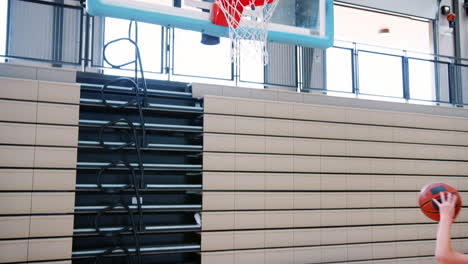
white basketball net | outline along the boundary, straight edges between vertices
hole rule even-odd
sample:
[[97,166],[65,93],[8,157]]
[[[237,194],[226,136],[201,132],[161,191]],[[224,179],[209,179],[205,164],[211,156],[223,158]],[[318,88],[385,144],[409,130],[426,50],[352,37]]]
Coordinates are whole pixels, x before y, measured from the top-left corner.
[[280,0],[216,0],[216,2],[226,19],[229,29],[229,36],[232,42],[231,51],[231,58],[233,62],[237,56],[238,58],[242,49],[243,53],[243,56],[252,59],[258,58],[258,56],[262,57],[264,65],[268,64],[268,54],[266,46],[268,33],[268,28],[269,22],[277,5]]

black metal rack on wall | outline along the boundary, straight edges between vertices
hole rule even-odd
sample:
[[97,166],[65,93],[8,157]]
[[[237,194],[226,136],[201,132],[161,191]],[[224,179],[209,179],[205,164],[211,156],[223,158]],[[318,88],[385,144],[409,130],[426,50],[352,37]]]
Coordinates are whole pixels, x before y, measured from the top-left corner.
[[194,216],[201,210],[202,130],[202,118],[203,110],[200,99],[193,98],[189,84],[151,80],[122,78],[91,73],[78,73],[77,82],[81,84],[80,115],[73,248],[72,257],[74,263],[199,263],[200,237],[198,232],[202,229]]

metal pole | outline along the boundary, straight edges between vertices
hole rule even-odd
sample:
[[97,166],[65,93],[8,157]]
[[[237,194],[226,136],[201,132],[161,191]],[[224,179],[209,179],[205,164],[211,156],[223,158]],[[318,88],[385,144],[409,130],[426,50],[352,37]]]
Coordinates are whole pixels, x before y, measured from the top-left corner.
[[357,95],[359,94],[359,77],[358,54],[357,45],[355,42],[353,43],[354,47],[352,50],[352,67],[353,87],[353,93]]
[[454,41],[455,55],[454,80],[456,83],[455,88],[456,86],[457,92],[456,90],[457,98],[457,104],[463,105],[463,93],[462,89],[461,80],[460,67],[455,65],[462,63],[461,62],[460,57],[461,59],[461,36],[460,17],[459,0],[452,0],[452,4],[453,12],[456,14],[454,32]]
[[406,50],[404,56],[402,56],[402,67],[403,85],[403,97],[405,100],[409,100],[410,98],[410,92],[409,73],[409,60],[406,54]]

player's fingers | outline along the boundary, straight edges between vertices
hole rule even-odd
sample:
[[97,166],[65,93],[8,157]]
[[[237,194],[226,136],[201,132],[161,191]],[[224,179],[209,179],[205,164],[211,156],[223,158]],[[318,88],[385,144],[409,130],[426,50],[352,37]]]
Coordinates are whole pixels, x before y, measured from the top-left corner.
[[446,198],[447,203],[451,204],[453,199],[452,197],[453,197],[452,193],[447,193]]
[[433,202],[439,206],[441,206],[441,204],[438,200],[434,198],[435,199],[432,199]]
[[444,192],[440,192],[441,203],[444,203],[446,200]]
[[451,204],[452,203],[454,205],[455,205],[458,198],[456,195],[452,194]]

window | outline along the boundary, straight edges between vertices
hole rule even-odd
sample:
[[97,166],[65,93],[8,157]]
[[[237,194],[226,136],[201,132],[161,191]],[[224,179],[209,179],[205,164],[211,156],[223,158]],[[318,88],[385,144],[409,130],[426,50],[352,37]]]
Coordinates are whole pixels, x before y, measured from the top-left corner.
[[346,6],[335,5],[335,38],[339,40],[363,43],[397,49],[421,52],[424,53],[433,53],[432,28],[432,23],[428,20],[418,19],[388,14],[380,12],[355,8]]
[[[351,92],[353,87],[352,68],[356,76],[357,91],[363,95],[381,96],[429,101],[441,100],[445,93],[440,91],[442,89],[447,90],[448,86],[441,88],[442,82],[436,83],[437,65],[429,60],[434,59],[427,55],[420,55],[433,53],[432,21],[425,19],[418,19],[385,13],[378,11],[342,5],[335,5],[335,48],[327,49],[327,89],[332,91]],[[356,63],[352,65],[353,50],[357,56],[354,57]],[[406,69],[404,65],[405,57],[409,57]],[[404,80],[404,73],[408,80],[406,87]],[[407,87],[409,93],[404,93]],[[417,56],[418,60],[411,58]],[[421,56],[425,58],[420,60]]]
[[[138,22],[138,46],[144,71],[154,73],[162,73],[162,30],[161,26]],[[119,65],[135,60],[135,47],[130,41],[122,40],[108,45],[105,51],[105,54],[108,61],[114,65]],[[129,25],[130,21],[126,20],[111,18],[105,18],[105,25],[104,44],[120,38],[127,38],[128,36]],[[128,69],[130,72],[124,73],[121,71],[116,72],[116,69],[106,69],[103,71],[107,74],[125,75],[132,76],[135,65],[133,63],[121,68],[124,69]],[[135,26],[133,23],[132,32],[132,39],[134,39]],[[104,62],[104,67],[109,67],[111,66]]]
[[227,38],[221,38],[219,45],[205,45],[200,42],[202,35],[200,32],[191,31],[179,29],[174,29],[174,36],[173,61],[173,73],[183,75],[189,76],[204,77],[220,79],[232,79],[232,70],[230,52],[231,41]]
[[[8,0],[0,0],[0,56],[2,56],[6,55],[6,46],[7,26],[7,20],[8,4]],[[1,57],[0,62],[4,62],[5,60],[6,59],[2,58]]]

